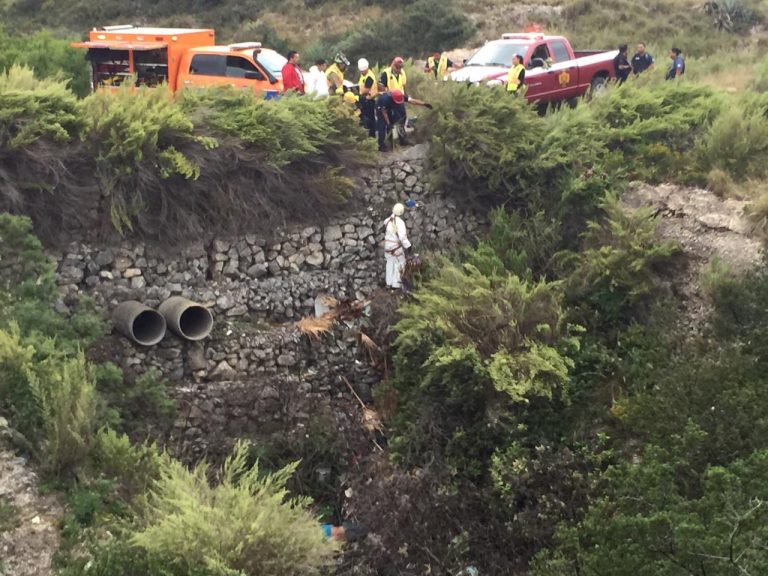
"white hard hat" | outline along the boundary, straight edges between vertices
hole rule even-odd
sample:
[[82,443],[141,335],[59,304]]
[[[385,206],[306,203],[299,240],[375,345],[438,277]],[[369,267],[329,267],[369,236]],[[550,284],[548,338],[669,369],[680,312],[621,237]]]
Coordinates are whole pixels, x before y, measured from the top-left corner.
[[369,69],[369,64],[368,60],[364,58],[360,58],[358,61],[358,68],[360,72],[364,72]]
[[399,203],[398,203],[393,206],[392,213],[396,216],[400,216],[404,214],[405,208],[403,204]]

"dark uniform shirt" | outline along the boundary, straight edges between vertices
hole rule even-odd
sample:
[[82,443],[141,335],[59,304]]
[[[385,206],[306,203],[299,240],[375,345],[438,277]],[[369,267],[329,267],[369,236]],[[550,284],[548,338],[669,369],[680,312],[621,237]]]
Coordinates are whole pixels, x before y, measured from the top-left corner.
[[672,65],[668,72],[667,71],[666,79],[673,79],[682,76],[685,72],[685,62],[682,56],[678,55],[674,60]]
[[639,74],[650,68],[651,65],[653,65],[654,61],[653,57],[647,52],[642,54],[636,53],[633,57],[631,62],[632,70],[635,74]]
[[627,58],[626,54],[620,53],[614,58],[614,69],[615,75],[621,82],[625,81],[628,77],[631,71],[629,62]]
[[[397,114],[403,105],[395,103],[391,93],[386,92],[379,95],[376,101],[376,111],[385,109],[391,121],[393,114]],[[409,101],[408,95],[404,94],[404,102]]]

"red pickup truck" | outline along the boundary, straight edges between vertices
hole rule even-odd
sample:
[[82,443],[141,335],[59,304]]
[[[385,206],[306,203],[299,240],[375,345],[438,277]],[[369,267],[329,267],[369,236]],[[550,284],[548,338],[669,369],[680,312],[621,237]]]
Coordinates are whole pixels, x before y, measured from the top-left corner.
[[514,54],[522,55],[525,68],[526,100],[543,103],[572,99],[586,94],[588,90],[596,91],[614,76],[613,60],[619,51],[574,51],[567,38],[560,36],[549,36],[538,33],[506,33],[501,39],[488,42],[466,61],[463,67],[451,73],[448,77],[452,80],[478,85],[483,84],[506,84],[507,74],[512,64]]

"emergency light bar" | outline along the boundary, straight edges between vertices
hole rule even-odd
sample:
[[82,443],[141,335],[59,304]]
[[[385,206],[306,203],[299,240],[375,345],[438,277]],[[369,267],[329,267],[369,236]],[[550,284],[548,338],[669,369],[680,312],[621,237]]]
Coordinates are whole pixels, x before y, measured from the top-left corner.
[[241,43],[237,43],[229,45],[228,47],[230,51],[238,51],[254,49],[258,49],[262,48],[262,44],[259,42],[243,42]]
[[540,40],[544,38],[544,34],[534,33],[502,33],[502,39],[529,39],[534,40],[532,39]]
[[[100,29],[100,30],[108,32],[118,31],[125,30],[133,29],[135,25],[114,25],[112,26],[105,26]],[[96,30],[98,29],[93,29]]]

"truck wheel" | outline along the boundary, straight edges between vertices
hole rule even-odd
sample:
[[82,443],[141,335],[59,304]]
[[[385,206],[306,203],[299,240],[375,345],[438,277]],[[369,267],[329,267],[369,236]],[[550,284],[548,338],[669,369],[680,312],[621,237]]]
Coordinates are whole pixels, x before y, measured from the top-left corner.
[[607,84],[607,79],[603,76],[597,76],[592,79],[590,90],[589,98],[591,99],[597,96],[603,91]]

